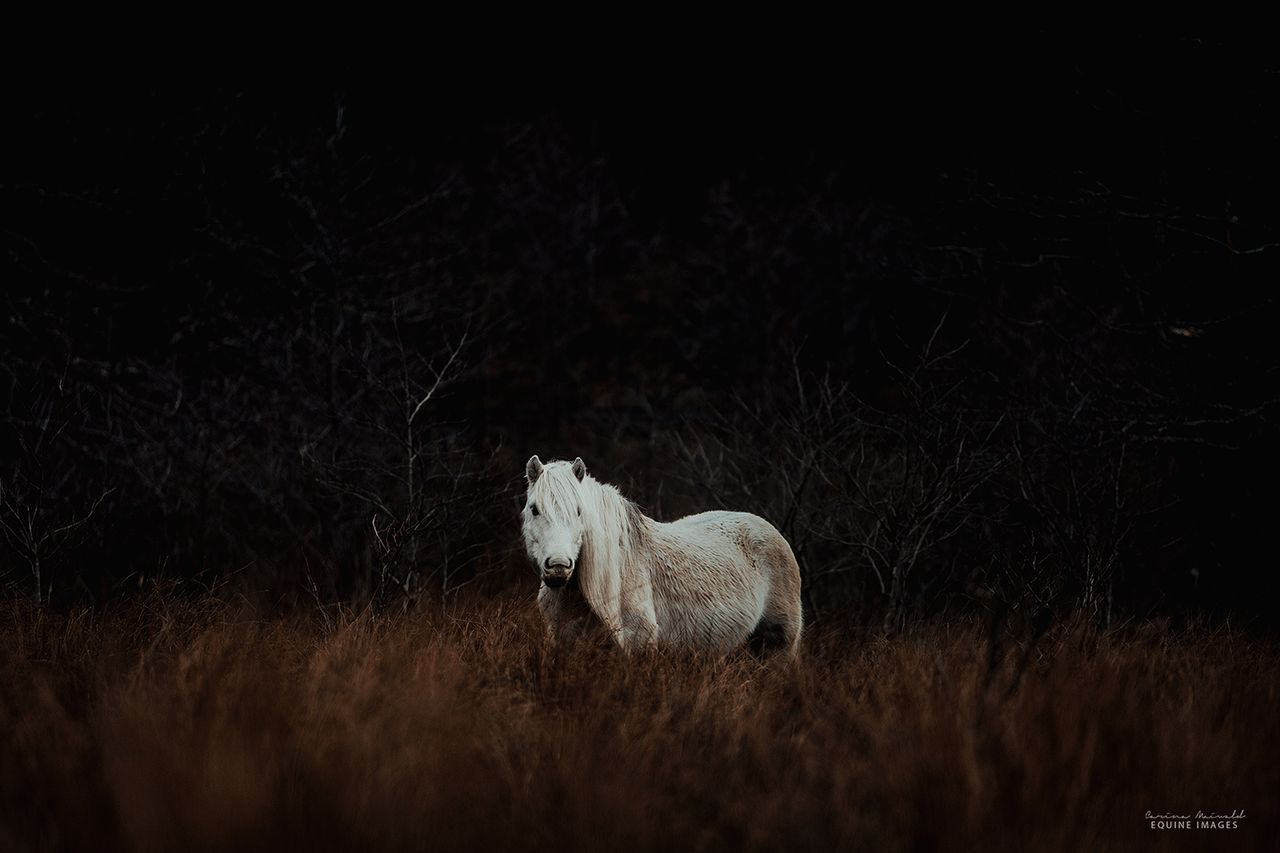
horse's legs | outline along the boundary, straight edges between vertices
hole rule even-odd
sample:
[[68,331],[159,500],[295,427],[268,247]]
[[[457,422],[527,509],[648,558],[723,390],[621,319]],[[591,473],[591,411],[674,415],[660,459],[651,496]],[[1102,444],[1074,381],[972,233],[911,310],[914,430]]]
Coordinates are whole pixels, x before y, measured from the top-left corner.
[[596,621],[580,590],[575,577],[566,587],[552,590],[544,585],[540,587],[537,599],[538,608],[541,613],[547,634],[553,643],[573,639],[588,632]]
[[620,603],[620,626],[619,643],[628,654],[656,647],[658,636],[658,625],[652,590],[648,583],[638,581],[633,575],[628,583],[624,581]]
[[646,607],[639,607],[635,612],[624,613],[622,629],[619,636],[619,643],[627,654],[657,647],[658,627],[651,600]]
[[747,647],[752,655],[761,658],[780,653],[788,657],[794,657],[798,649],[799,633],[787,625],[762,620],[747,638]]

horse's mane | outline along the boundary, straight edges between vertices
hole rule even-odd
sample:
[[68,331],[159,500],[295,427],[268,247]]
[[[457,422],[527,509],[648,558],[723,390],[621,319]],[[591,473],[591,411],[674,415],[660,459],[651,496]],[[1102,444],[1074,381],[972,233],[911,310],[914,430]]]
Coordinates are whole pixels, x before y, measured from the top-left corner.
[[599,481],[587,474],[582,483],[583,517],[586,530],[583,543],[581,584],[584,596],[597,613],[608,613],[607,598],[620,592],[622,578],[647,549],[650,534],[649,521],[635,504],[626,498],[613,486]]

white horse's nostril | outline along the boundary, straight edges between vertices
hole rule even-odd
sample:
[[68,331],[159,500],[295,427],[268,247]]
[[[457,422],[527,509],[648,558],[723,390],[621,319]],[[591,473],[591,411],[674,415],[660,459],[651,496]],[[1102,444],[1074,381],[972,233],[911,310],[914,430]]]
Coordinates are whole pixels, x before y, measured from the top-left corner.
[[573,566],[573,561],[564,557],[548,557],[544,563],[545,568],[550,570],[556,567],[560,567],[570,571]]

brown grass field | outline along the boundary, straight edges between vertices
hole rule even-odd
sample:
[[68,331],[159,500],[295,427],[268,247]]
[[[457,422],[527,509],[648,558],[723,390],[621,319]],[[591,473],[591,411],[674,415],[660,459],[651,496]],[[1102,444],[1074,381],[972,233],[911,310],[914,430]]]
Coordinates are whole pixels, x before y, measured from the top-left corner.
[[[11,596],[4,604],[0,707],[0,850],[746,850],[1275,850],[1280,836],[1280,649],[1274,641],[1224,626],[1177,630],[1149,623],[1106,634],[1055,628],[1034,644],[999,643],[976,621],[925,626],[892,635],[815,627],[797,665],[762,664],[747,655],[713,663],[660,656],[627,660],[603,647],[547,648],[528,596],[478,599],[387,618],[341,612],[263,619],[228,603],[156,593],[129,602],[54,614]],[[1143,814],[1236,811],[1247,814],[1236,830],[1153,831]]]

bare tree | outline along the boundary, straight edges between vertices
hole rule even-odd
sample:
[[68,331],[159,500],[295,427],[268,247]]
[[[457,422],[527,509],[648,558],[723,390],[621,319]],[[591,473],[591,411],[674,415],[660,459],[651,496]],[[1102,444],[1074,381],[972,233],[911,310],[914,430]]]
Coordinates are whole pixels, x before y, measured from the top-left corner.
[[50,573],[58,558],[81,538],[87,525],[113,490],[109,488],[86,489],[74,481],[89,474],[77,469],[60,450],[66,431],[82,414],[67,394],[56,398],[40,397],[25,417],[12,418],[9,423],[16,433],[16,454],[7,471],[0,475],[0,531],[12,551],[29,571],[36,602],[44,602],[52,583]]

